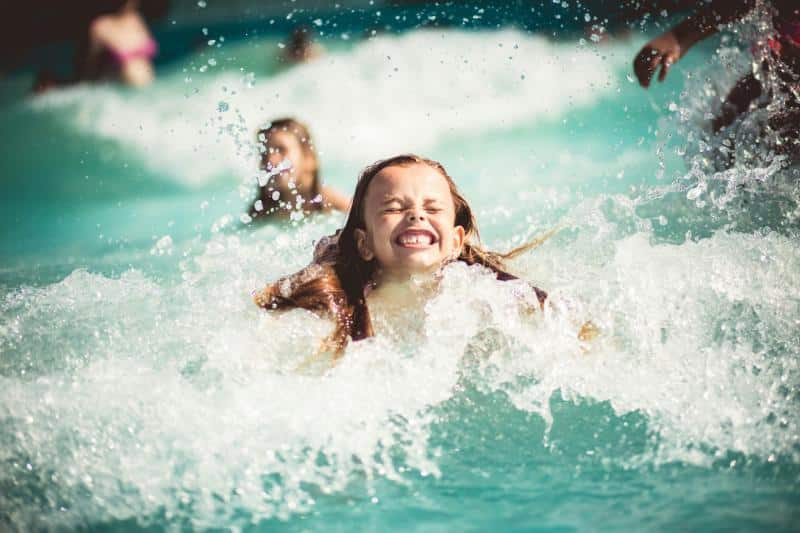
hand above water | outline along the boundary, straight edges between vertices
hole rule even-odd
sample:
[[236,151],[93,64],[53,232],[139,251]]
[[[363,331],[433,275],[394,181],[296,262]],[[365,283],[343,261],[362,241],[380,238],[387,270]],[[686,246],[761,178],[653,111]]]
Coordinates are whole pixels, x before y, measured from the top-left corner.
[[648,42],[640,51],[633,62],[633,68],[641,86],[648,87],[656,70],[661,66],[661,70],[658,77],[659,82],[664,80],[671,66],[685,54],[687,47],[682,46],[674,31],[668,31]]

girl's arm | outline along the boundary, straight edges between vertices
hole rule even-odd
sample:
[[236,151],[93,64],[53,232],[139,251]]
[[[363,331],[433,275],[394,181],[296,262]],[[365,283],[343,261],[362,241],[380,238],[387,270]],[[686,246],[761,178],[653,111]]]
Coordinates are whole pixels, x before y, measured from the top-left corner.
[[642,87],[648,87],[655,72],[660,66],[661,70],[658,77],[659,81],[663,81],[667,74],[671,65],[683,57],[694,44],[717,32],[720,25],[727,24],[744,16],[755,6],[755,0],[741,0],[737,1],[723,0],[712,0],[672,29],[660,35],[646,44],[639,52],[634,60],[634,71]]

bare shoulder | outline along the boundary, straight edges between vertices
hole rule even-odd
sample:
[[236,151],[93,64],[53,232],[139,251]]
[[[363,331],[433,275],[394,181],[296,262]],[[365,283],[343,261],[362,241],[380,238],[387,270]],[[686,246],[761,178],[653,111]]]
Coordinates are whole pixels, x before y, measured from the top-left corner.
[[349,209],[351,201],[348,196],[328,186],[323,186],[322,191],[323,203],[327,206],[340,211],[346,211]]

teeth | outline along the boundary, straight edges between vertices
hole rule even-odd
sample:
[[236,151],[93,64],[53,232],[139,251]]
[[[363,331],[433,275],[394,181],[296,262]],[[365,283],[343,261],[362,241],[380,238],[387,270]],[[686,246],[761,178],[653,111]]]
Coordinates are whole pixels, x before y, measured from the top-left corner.
[[402,235],[399,239],[399,243],[406,245],[406,244],[415,245],[423,244],[430,245],[432,242],[432,237],[427,234],[411,234],[407,235]]

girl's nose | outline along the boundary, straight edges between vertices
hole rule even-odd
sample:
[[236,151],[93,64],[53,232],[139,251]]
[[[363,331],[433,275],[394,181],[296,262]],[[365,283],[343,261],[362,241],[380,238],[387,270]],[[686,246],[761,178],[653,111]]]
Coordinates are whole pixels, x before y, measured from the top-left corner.
[[418,211],[414,209],[410,209],[408,213],[408,217],[407,217],[409,222],[417,222],[425,220],[425,216],[423,211]]

